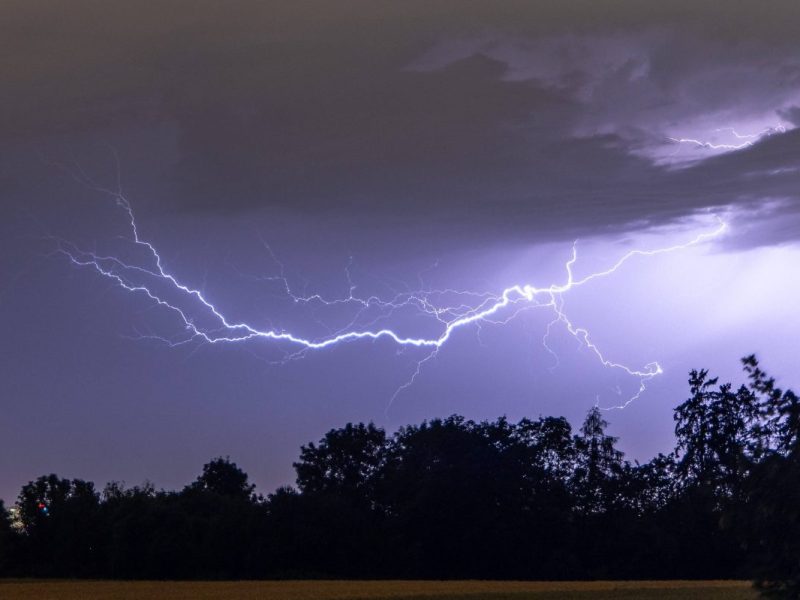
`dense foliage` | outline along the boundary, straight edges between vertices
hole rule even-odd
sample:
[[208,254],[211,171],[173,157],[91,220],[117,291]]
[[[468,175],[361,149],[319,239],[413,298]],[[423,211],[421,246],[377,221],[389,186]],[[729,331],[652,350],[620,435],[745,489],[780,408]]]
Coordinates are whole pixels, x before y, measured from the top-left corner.
[[348,424],[301,448],[296,487],[284,487],[265,498],[256,494],[245,473],[228,459],[218,458],[205,465],[198,479],[180,491],[156,491],[151,485],[129,488],[112,482],[99,492],[91,482],[44,476],[24,486],[12,513],[0,505],[0,573],[39,577],[186,578],[319,577],[620,579],[653,578],[755,578],[765,593],[796,598],[800,592],[800,400],[793,392],[780,390],[750,356],[743,361],[749,384],[738,388],[720,383],[703,370],[690,373],[690,398],[675,409],[676,449],[645,464],[627,462],[607,431],[603,413],[594,407],[576,432],[563,417],[475,422],[456,416],[406,427],[390,436],[372,424]]

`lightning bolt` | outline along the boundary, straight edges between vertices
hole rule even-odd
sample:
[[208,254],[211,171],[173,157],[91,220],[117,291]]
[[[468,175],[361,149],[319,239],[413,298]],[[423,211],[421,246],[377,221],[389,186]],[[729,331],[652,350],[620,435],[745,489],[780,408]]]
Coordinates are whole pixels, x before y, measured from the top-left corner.
[[728,127],[715,129],[714,132],[729,132],[736,140],[744,140],[737,143],[714,143],[710,141],[694,138],[680,138],[668,137],[667,139],[672,142],[678,144],[690,144],[702,148],[712,150],[728,150],[726,151],[740,150],[751,146],[758,141],[765,137],[786,132],[786,128],[779,124],[778,126],[768,127],[754,134],[740,134],[734,128]]
[[[125,291],[142,296],[177,319],[183,334],[172,338],[156,335],[140,336],[159,340],[173,347],[194,342],[205,344],[241,344],[256,340],[268,340],[289,347],[286,359],[297,358],[310,351],[317,351],[360,340],[389,340],[400,348],[420,349],[425,352],[409,379],[396,390],[389,403],[416,381],[425,365],[435,359],[457,330],[484,323],[505,324],[524,311],[536,308],[549,309],[554,314],[541,342],[557,361],[558,357],[548,344],[548,337],[554,327],[560,324],[606,368],[618,370],[639,381],[638,391],[624,403],[611,408],[623,408],[641,396],[649,380],[664,372],[658,362],[651,362],[638,369],[608,359],[593,342],[587,329],[574,324],[564,310],[564,295],[599,279],[609,277],[633,259],[680,251],[709,241],[721,235],[728,226],[717,217],[718,227],[683,243],[653,250],[631,250],[606,269],[576,278],[573,269],[578,260],[577,243],[573,244],[570,257],[565,264],[565,281],[540,287],[527,283],[514,284],[496,293],[451,289],[424,289],[420,276],[421,289],[397,292],[389,298],[359,295],[350,273],[350,263],[345,270],[349,290],[347,295],[333,299],[319,294],[300,294],[295,291],[286,276],[284,267],[266,241],[262,240],[263,249],[279,269],[279,275],[259,279],[277,282],[288,299],[297,304],[322,307],[342,305],[356,307],[355,316],[344,326],[321,337],[311,338],[274,327],[262,328],[228,316],[200,290],[184,283],[167,269],[156,247],[141,236],[132,206],[121,191],[101,189],[111,196],[126,220],[132,245],[141,255],[138,260],[97,253],[60,238],[54,238],[57,252],[77,267],[90,268]],[[439,334],[427,337],[409,335],[377,323],[387,320],[399,310],[409,308],[438,322]],[[358,324],[372,310],[379,314],[365,323]],[[457,299],[448,305],[446,299]]]

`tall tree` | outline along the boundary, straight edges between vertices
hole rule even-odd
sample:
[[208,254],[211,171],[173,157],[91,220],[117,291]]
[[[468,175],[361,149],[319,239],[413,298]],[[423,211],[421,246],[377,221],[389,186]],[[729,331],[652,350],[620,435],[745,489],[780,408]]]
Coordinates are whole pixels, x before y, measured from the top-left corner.
[[756,445],[760,411],[757,399],[751,390],[743,385],[735,391],[730,383],[718,385],[718,378],[709,378],[707,370],[692,370],[689,381],[691,397],[676,408],[674,414],[678,456],[677,471],[683,485],[705,488],[714,499],[718,509],[735,496],[746,470],[748,456]]
[[709,377],[708,370],[692,370],[689,377],[690,397],[674,410],[676,445],[676,482],[679,487],[677,502],[673,508],[679,534],[677,541],[682,552],[696,567],[689,575],[695,577],[704,572],[714,577],[734,577],[742,575],[734,567],[743,563],[743,553],[729,524],[729,515],[743,500],[742,482],[747,474],[753,442],[753,433],[757,428],[760,412],[757,400],[748,388],[742,386],[735,390],[730,383],[719,384],[718,378]]
[[734,513],[734,525],[743,536],[751,563],[755,571],[757,584],[768,596],[784,598],[800,598],[800,398],[791,390],[783,390],[760,367],[754,355],[743,358],[743,363],[750,380],[749,385],[753,394],[758,397],[762,413],[766,421],[761,436],[770,442],[761,444],[761,452],[753,463],[744,484],[746,501],[742,503]]
[[623,454],[614,447],[618,439],[605,433],[608,424],[598,407],[594,407],[588,412],[575,443],[577,454],[577,461],[575,475],[575,487],[581,510],[587,513],[597,513],[608,507],[612,500],[613,486],[616,478],[621,474],[623,466]]

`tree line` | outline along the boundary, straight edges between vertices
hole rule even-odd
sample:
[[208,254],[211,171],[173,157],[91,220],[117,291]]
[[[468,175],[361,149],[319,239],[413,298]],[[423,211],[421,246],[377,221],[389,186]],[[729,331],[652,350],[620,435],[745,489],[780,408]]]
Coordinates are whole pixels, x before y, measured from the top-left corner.
[[792,391],[780,389],[751,356],[742,360],[748,383],[737,388],[709,376],[706,370],[691,371],[689,398],[674,410],[676,449],[644,463],[626,461],[600,410],[592,408],[576,432],[564,417],[475,422],[456,415],[405,427],[390,435],[374,424],[350,423],[301,448],[294,487],[283,487],[265,497],[256,493],[245,472],[227,458],[212,459],[195,481],[178,491],[156,490],[151,484],[129,487],[114,481],[98,491],[92,482],[47,475],[25,484],[10,511],[0,505],[0,573],[14,576],[171,579],[306,578],[666,579],[675,578],[753,578],[765,594],[794,598],[800,596],[800,399]]

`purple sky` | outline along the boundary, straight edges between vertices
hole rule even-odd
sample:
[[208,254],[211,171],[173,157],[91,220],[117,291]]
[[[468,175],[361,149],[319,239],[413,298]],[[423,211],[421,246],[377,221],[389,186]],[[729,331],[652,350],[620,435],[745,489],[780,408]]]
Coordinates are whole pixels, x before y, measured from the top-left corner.
[[[523,301],[486,318],[455,326],[436,354],[389,338],[359,339],[297,354],[303,345],[259,338],[232,343],[204,343],[199,331],[215,339],[243,332],[223,328],[210,309],[160,276],[149,248],[133,242],[127,214],[103,188],[122,191],[135,213],[139,236],[158,250],[164,270],[216,306],[228,321],[321,343],[340,333],[391,330],[402,338],[438,340],[456,320],[515,285],[545,288],[566,284],[566,266],[577,238],[574,280],[608,269],[629,252],[681,246],[726,224],[725,232],[681,250],[629,259],[613,273],[555,297],[576,330],[585,328],[606,360],[643,373],[656,360],[664,374],[645,378],[647,390],[625,408],[606,415],[629,458],[643,459],[672,448],[672,408],[686,398],[688,369],[703,367],[738,381],[738,358],[753,351],[783,384],[800,387],[796,342],[800,335],[800,50],[796,2],[739,2],[352,2],[162,2],[150,9],[114,2],[36,3],[28,0],[0,5],[0,76],[6,93],[0,97],[0,496],[11,502],[23,483],[43,473],[136,484],[147,478],[168,489],[189,482],[214,455],[231,455],[265,492],[290,481],[299,446],[348,421],[373,421],[388,428],[456,412],[474,418],[565,415],[577,426],[588,407],[623,405],[637,393],[641,378],[607,365],[559,320],[550,308]],[[181,309],[190,322],[140,291],[127,291],[91,267],[73,264],[60,248],[81,262],[105,255],[98,264]],[[413,301],[393,312],[376,305],[395,297]],[[320,294],[334,305],[291,301]],[[374,298],[364,312],[356,299]]]

